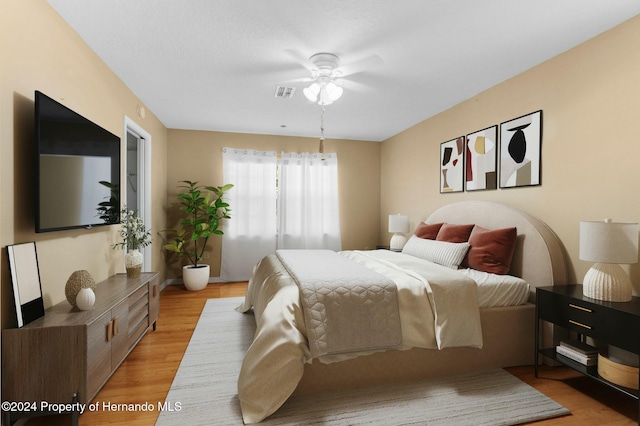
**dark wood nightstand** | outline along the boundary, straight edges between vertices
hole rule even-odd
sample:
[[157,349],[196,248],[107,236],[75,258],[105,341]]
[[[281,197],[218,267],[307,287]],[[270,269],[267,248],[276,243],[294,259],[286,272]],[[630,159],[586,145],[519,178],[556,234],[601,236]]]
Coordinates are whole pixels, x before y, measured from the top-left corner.
[[[640,355],[640,297],[633,297],[632,302],[609,302],[593,299],[583,296],[582,285],[568,285],[564,286],[542,287],[537,288],[535,343],[535,360],[539,354],[557,361],[638,400],[640,405],[639,391],[619,386],[606,380],[599,376],[597,366],[586,366],[556,353],[555,347],[549,348],[539,348],[540,328],[540,320],[552,323],[578,334],[578,337],[588,336],[600,342],[607,343]],[[538,377],[538,362],[535,366],[535,376]]]

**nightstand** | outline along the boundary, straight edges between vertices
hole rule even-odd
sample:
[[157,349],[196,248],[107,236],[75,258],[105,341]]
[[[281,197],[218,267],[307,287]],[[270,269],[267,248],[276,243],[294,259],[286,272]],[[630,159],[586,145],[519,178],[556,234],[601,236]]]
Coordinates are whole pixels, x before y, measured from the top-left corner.
[[[597,366],[586,366],[556,353],[555,347],[549,348],[539,348],[540,328],[540,320],[549,322],[578,334],[578,337],[588,336],[600,342],[607,343],[640,355],[640,297],[633,297],[632,302],[609,302],[593,299],[583,296],[582,285],[567,285],[563,286],[543,287],[537,288],[535,342],[535,361],[539,354],[559,362],[638,400],[640,405],[639,391],[619,386],[606,380],[599,376]],[[535,376],[538,377],[538,362],[535,366]]]

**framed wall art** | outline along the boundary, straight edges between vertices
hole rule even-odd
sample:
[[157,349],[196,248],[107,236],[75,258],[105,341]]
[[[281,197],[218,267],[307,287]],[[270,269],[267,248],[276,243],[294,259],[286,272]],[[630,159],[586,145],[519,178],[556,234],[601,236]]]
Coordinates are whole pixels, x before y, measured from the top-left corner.
[[461,136],[455,139],[440,144],[440,193],[463,192],[464,164],[464,145],[465,137]]
[[35,242],[26,243],[7,246],[7,250],[9,261],[17,319],[17,325],[20,327],[44,315],[44,307],[38,263]]
[[499,126],[495,125],[467,135],[466,140],[465,171],[465,190],[468,191],[497,189],[497,153],[498,147],[497,143],[498,127]]
[[501,123],[500,128],[500,188],[506,188],[541,185],[541,152],[542,130],[542,109],[535,112]]

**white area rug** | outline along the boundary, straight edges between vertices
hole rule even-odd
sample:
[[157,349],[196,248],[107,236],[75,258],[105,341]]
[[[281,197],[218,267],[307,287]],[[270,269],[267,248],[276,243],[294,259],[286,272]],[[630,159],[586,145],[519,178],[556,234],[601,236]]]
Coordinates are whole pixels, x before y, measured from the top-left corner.
[[[262,423],[269,425],[348,425],[369,424],[392,425],[417,424],[426,425],[512,425],[569,414],[568,410],[504,370],[499,369],[458,375],[408,384],[383,386],[364,389],[308,395],[292,398],[273,415]],[[242,303],[243,298],[208,299],[167,397],[166,401],[181,404],[181,411],[161,412],[157,425],[243,425],[237,395],[237,379],[243,356],[253,339],[255,324],[253,316],[239,313],[233,309]]]

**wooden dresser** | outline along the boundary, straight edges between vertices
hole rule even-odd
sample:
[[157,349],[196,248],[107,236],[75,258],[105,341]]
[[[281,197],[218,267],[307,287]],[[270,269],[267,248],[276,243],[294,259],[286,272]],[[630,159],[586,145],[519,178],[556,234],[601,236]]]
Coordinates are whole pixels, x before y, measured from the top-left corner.
[[[2,330],[2,401],[65,403],[76,401],[86,403],[91,401],[151,326],[154,330],[159,313],[159,273],[142,273],[139,278],[129,278],[124,274],[115,275],[97,285],[95,306],[90,311],[81,311],[71,306],[66,300],[46,310],[44,316],[20,328]],[[10,417],[30,416],[24,412],[12,412]]]

